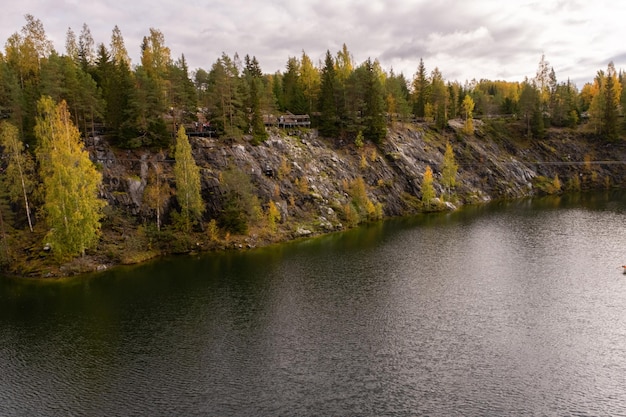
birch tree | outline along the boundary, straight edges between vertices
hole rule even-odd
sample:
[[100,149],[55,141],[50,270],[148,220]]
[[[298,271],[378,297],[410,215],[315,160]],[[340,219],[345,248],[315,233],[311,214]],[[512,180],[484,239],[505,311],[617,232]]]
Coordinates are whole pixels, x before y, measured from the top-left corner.
[[421,188],[422,194],[422,203],[429,209],[432,201],[435,197],[435,192],[433,184],[433,173],[431,167],[427,165],[424,175]]
[[442,184],[446,189],[448,195],[450,195],[450,191],[456,184],[456,177],[458,170],[458,166],[455,160],[454,153],[452,146],[447,142],[442,167]]
[[44,187],[44,210],[46,223],[50,230],[47,237],[56,255],[61,259],[84,254],[86,250],[95,246],[100,236],[102,212],[105,202],[97,196],[102,178],[83,147],[78,129],[73,125],[66,103],[63,101],[57,105],[50,97],[44,96],[38,102],[38,114],[36,118],[35,132],[38,142],[36,154]]
[[183,231],[190,232],[193,226],[201,217],[204,210],[204,203],[202,199],[201,193],[200,170],[193,158],[191,146],[185,131],[184,127],[180,126],[176,140],[174,173],[176,185],[176,196],[181,210],[179,214],[179,225]]
[[161,231],[161,220],[162,214],[168,202],[171,193],[171,189],[166,179],[164,177],[163,179],[164,171],[161,160],[165,159],[163,153],[160,153],[152,164],[153,168],[153,171],[148,184],[144,191],[144,201],[148,207],[155,210],[157,230]]
[[19,136],[18,129],[12,124],[8,122],[2,122],[0,125],[0,142],[4,149],[4,153],[8,159],[8,164],[5,172],[9,195],[12,201],[16,202],[23,199],[30,232],[34,231],[31,216],[30,204],[28,196],[32,193],[34,186],[33,176],[34,172],[34,162],[29,154],[24,151],[24,145]]

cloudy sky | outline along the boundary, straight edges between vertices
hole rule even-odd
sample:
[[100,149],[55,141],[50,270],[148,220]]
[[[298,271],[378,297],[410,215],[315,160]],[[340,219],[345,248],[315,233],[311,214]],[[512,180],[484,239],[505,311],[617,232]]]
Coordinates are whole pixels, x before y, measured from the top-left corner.
[[463,82],[474,79],[519,81],[534,76],[542,54],[554,69],[559,81],[573,80],[580,86],[592,80],[598,70],[606,68],[612,60],[618,69],[626,69],[626,2],[601,0],[261,0],[18,0],[4,3],[0,15],[0,38],[3,42],[25,24],[24,14],[31,14],[42,22],[46,32],[59,52],[63,52],[68,26],[78,35],[86,22],[96,42],[108,45],[114,24],[120,28],[134,64],[138,63],[141,39],[154,27],[162,32],[174,59],[184,54],[191,68],[209,68],[222,53],[256,56],[265,74],[284,70],[289,56],[300,56],[304,50],[315,63],[322,60],[327,49],[335,54],[345,42],[358,65],[369,57],[379,60],[383,68],[412,78],[421,56],[428,72],[437,66],[446,80]]

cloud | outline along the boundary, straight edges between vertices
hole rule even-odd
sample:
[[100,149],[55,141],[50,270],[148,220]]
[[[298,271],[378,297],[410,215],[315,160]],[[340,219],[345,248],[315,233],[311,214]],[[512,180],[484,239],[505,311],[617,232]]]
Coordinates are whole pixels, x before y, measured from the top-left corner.
[[323,2],[312,0],[227,0],[191,0],[184,2],[169,0],[136,0],[119,2],[64,0],[23,0],[5,4],[0,19],[0,38],[6,39],[24,24],[23,14],[30,13],[40,19],[58,51],[63,52],[67,28],[71,27],[78,35],[84,22],[88,25],[96,42],[109,45],[112,28],[118,24],[134,64],[138,63],[141,40],[153,27],[162,31],[175,59],[184,53],[191,68],[209,68],[222,53],[256,56],[265,72],[283,71],[289,56],[300,56],[303,49],[316,64],[329,49],[334,56],[345,42],[358,64],[368,58],[379,59],[383,68],[412,77],[421,57],[429,68],[438,67],[447,79],[467,80],[484,78],[522,81],[525,76],[533,76],[542,53],[555,68],[558,79],[590,79],[612,59],[618,69],[626,64],[621,42],[626,36],[626,26],[620,21],[626,13],[626,3],[597,0],[590,2],[579,0],[513,0],[506,2],[491,0],[460,1],[452,0],[372,0],[365,2],[354,0]]

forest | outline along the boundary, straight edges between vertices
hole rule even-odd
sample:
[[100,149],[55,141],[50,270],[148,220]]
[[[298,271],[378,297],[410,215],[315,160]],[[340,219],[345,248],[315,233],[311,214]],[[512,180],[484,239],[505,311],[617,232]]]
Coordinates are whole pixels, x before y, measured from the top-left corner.
[[[382,144],[393,123],[428,122],[435,130],[444,130],[451,119],[461,119],[470,133],[475,119],[497,117],[518,120],[528,140],[541,140],[551,127],[578,129],[581,125],[606,142],[617,142],[626,128],[621,113],[626,101],[626,76],[610,63],[579,91],[571,81],[559,81],[545,56],[540,58],[535,78],[512,82],[494,80],[446,81],[440,68],[428,70],[423,60],[410,78],[383,68],[374,57],[356,64],[347,46],[336,52],[327,51],[323,62],[314,63],[306,53],[287,58],[284,72],[264,73],[257,57],[221,54],[209,68],[190,69],[183,55],[173,58],[162,31],[151,28],[140,45],[140,63],[132,64],[120,29],[115,25],[108,43],[96,43],[85,23],[78,34],[68,29],[63,53],[55,50],[39,19],[26,14],[24,26],[7,39],[0,60],[0,113],[4,179],[0,214],[25,212],[23,222],[1,222],[3,228],[33,229],[32,213],[41,212],[57,245],[68,244],[62,256],[75,256],[94,246],[103,214],[98,192],[101,175],[84,148],[85,137],[103,137],[113,148],[163,150],[177,156],[177,197],[181,215],[173,220],[181,230],[190,230],[203,211],[202,201],[196,201],[199,193],[198,174],[185,133],[205,129],[221,141],[248,139],[255,146],[268,139],[267,122],[282,114],[308,115],[320,137],[352,143]],[[152,199],[159,215],[159,185]],[[67,219],[81,213],[71,229]],[[72,196],[62,190],[76,190]]]

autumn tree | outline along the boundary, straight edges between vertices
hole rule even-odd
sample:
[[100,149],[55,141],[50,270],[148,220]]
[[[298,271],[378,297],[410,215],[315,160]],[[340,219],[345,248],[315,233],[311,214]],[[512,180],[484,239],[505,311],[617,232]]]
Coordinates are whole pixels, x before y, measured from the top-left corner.
[[458,165],[456,162],[453,149],[449,142],[448,144],[447,142],[442,165],[442,176],[441,180],[442,184],[446,189],[448,195],[450,195],[450,189],[456,186],[456,178],[458,170]]
[[350,106],[351,99],[349,96],[348,87],[348,83],[351,77],[352,78],[355,71],[355,63],[352,55],[349,51],[346,44],[344,43],[341,50],[337,52],[335,63],[335,68],[336,82],[335,86],[337,93],[337,114],[339,121],[345,120],[347,118]]
[[112,59],[115,64],[119,64],[124,63],[130,67],[131,61],[126,48],[123,36],[119,28],[116,24],[112,31],[110,43],[110,52]]
[[51,40],[46,35],[42,22],[30,14],[25,15],[26,23],[21,30],[25,44],[29,45],[34,49],[36,56],[38,67],[40,65],[41,60],[48,57],[52,52],[54,48]]
[[105,202],[97,196],[102,178],[82,146],[78,129],[73,125],[65,101],[57,104],[49,97],[42,97],[38,103],[38,114],[35,127],[35,132],[38,142],[36,153],[40,168],[40,176],[43,180],[44,188],[44,210],[46,222],[50,229],[47,238],[58,258],[66,258],[80,254],[84,255],[86,250],[94,246],[98,241],[101,225],[102,212]]
[[421,187],[422,197],[422,203],[429,209],[432,201],[435,197],[435,191],[433,183],[433,173],[431,167],[427,166],[424,174]]
[[304,111],[307,115],[316,110],[316,100],[319,94],[320,86],[320,72],[313,64],[309,56],[303,51],[300,63],[300,75],[299,80],[306,105]]
[[14,202],[23,201],[25,211],[30,231],[33,232],[33,223],[31,217],[31,212],[29,198],[34,189],[34,162],[30,154],[25,151],[23,142],[20,139],[18,129],[11,123],[5,121],[0,124],[0,143],[4,148],[4,156],[9,159],[5,172],[5,179],[7,186],[10,199]]
[[185,232],[190,232],[194,224],[201,219],[204,209],[204,204],[201,194],[200,170],[195,161],[192,154],[192,149],[185,131],[184,127],[181,126],[178,131],[176,139],[175,158],[174,173],[176,185],[176,195],[180,210],[178,221],[180,229]]
[[168,71],[171,64],[170,49],[166,46],[163,33],[157,29],[150,28],[150,35],[143,38],[141,46],[141,65],[135,68],[134,79],[134,87],[128,100],[128,122],[124,128],[125,143],[126,147],[151,146],[157,146],[162,147],[169,144],[170,138],[163,116],[168,108],[168,98],[169,84]]
[[150,175],[148,177],[148,183],[145,188],[143,196],[144,201],[148,208],[154,210],[157,230],[161,231],[162,216],[163,212],[167,205],[172,191],[166,178],[164,178],[164,173],[163,162],[164,156],[162,152],[160,152],[151,164],[153,168]]
[[462,104],[462,108],[465,121],[464,126],[464,132],[467,134],[471,134],[474,132],[473,119],[474,102],[470,95],[465,95]]

